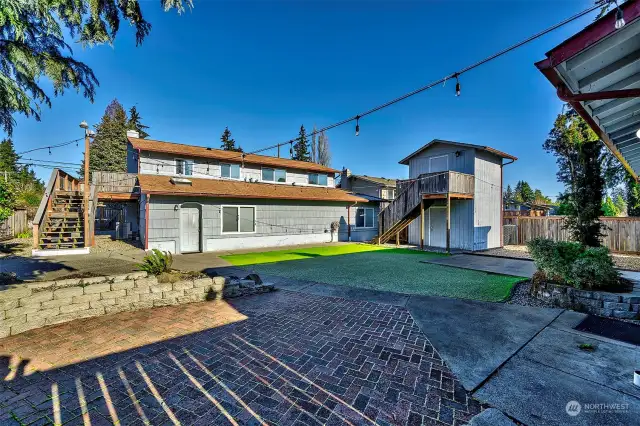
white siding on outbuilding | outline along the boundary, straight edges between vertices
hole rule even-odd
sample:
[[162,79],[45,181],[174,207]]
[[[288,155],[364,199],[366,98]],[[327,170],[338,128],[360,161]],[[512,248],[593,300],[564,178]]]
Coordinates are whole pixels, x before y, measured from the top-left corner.
[[[442,164],[439,157],[446,157],[447,170],[450,170],[462,173],[473,174],[474,166],[475,150],[457,146],[438,143],[419,153],[409,160],[409,178],[415,178],[422,174],[431,172],[434,167],[439,167],[436,171],[444,171],[439,166]],[[455,155],[458,151],[458,156]]]
[[500,230],[502,226],[501,220],[502,196],[501,180],[502,170],[502,158],[485,151],[477,150],[476,154],[475,163],[474,218],[474,233],[473,250],[482,250],[501,246]]

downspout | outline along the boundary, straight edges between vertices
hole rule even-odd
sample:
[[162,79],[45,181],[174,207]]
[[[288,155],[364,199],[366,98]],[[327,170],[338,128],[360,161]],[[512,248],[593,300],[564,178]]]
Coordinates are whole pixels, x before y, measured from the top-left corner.
[[141,153],[141,149],[139,148],[137,149],[138,153],[138,159],[137,159],[138,164],[137,171],[138,169],[137,173],[140,174],[140,165]]
[[151,195],[150,194],[146,194],[145,211],[145,250],[148,250],[149,235],[148,231],[149,227],[149,219],[150,199]]
[[504,208],[503,185],[503,170],[504,166],[511,164],[515,162],[513,159],[509,162],[505,163],[501,163],[501,173],[500,196],[500,201],[501,199],[500,208],[500,247],[504,247]]

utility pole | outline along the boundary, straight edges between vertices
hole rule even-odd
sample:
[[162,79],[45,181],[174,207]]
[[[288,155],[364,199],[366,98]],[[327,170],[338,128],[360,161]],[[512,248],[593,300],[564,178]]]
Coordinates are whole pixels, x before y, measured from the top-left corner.
[[88,124],[83,120],[79,126],[84,129],[85,135],[84,170],[84,182],[83,201],[84,223],[84,247],[90,247],[89,234],[89,193],[90,189],[89,178],[89,148],[90,150]]

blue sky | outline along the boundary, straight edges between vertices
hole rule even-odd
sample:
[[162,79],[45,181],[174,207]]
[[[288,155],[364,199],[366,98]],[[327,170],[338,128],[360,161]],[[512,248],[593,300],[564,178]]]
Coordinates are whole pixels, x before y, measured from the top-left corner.
[[[151,138],[218,148],[220,134],[226,125],[244,150],[253,150],[295,137],[301,123],[308,129],[336,122],[449,74],[590,6],[590,1],[511,0],[507,1],[301,1],[195,1],[195,9],[182,15],[163,12],[156,1],[141,0],[143,12],[154,27],[142,46],[136,48],[132,30],[124,22],[115,45],[83,50],[78,44],[73,47],[77,58],[92,66],[100,82],[94,104],[72,92],[53,100],[53,109],[43,109],[42,122],[18,117],[13,139],[18,151],[63,142],[83,135],[78,122],[98,123],[108,102],[116,96],[127,108],[135,104],[150,129]],[[334,168],[349,167],[354,173],[400,178],[408,176],[408,168],[397,161],[432,139],[439,138],[491,146],[519,157],[519,161],[505,168],[505,185],[523,179],[550,196],[562,189],[555,179],[555,160],[540,148],[561,107],[554,90],[534,66],[544,53],[592,21],[592,14],[461,77],[462,97],[454,97],[454,84],[438,87],[360,120],[361,134],[355,138],[353,124],[329,131]],[[73,145],[48,153],[44,151],[24,155],[29,158],[79,162],[83,151]],[[50,170],[38,168],[39,177],[47,178]]]

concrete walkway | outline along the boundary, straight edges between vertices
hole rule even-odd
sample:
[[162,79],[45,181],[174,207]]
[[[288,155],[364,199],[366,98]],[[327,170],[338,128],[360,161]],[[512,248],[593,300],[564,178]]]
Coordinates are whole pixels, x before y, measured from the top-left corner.
[[537,269],[534,262],[528,260],[512,259],[464,254],[453,255],[453,256],[432,259],[421,261],[424,263],[430,263],[461,268],[481,271],[499,274],[531,278]]

